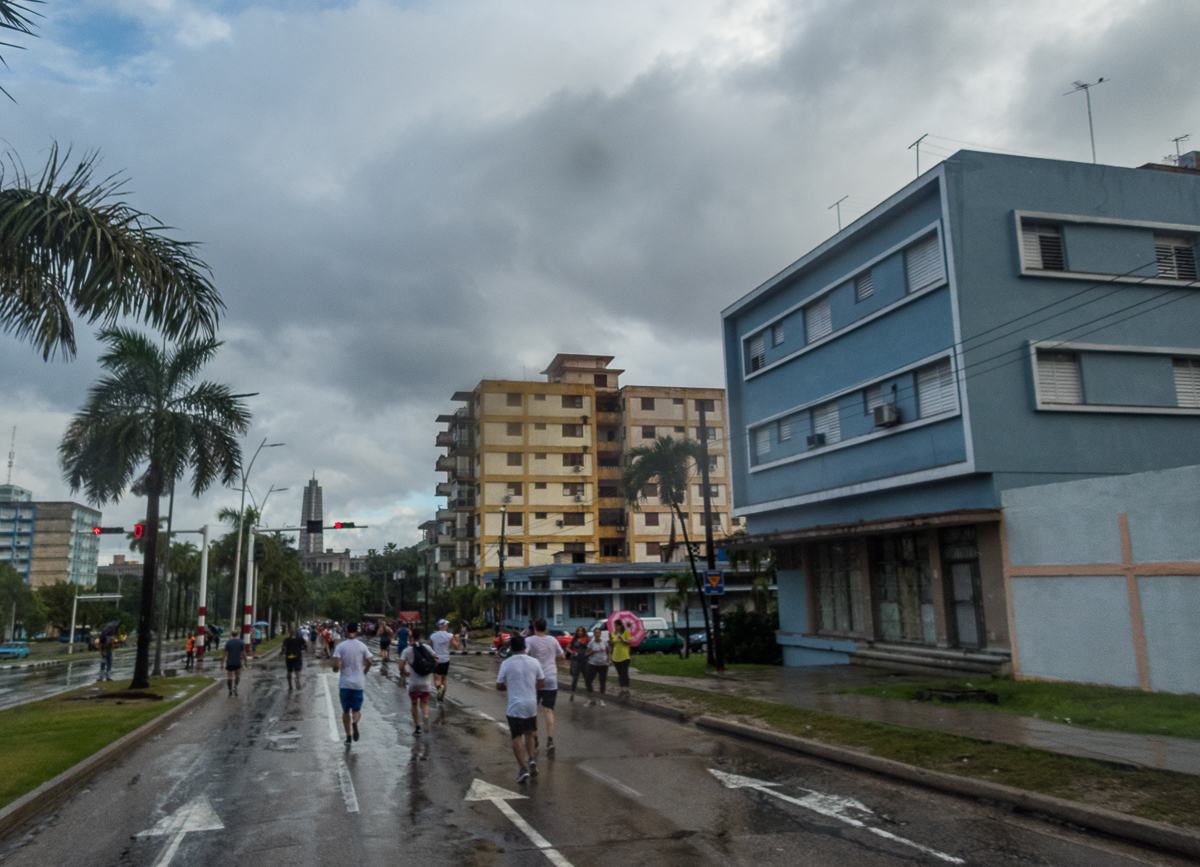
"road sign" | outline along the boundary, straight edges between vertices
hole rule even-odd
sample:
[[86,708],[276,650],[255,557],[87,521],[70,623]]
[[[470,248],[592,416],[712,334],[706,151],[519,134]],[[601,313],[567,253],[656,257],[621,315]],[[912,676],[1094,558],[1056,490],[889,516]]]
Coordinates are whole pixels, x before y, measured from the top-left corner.
[[708,596],[717,596],[724,595],[725,591],[724,571],[717,570],[715,571],[705,571],[704,576],[704,594]]

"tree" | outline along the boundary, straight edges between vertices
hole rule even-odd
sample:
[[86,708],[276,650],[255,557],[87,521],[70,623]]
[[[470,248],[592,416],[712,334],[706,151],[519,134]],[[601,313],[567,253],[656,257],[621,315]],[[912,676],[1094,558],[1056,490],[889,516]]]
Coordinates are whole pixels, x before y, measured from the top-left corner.
[[64,629],[69,629],[72,608],[77,586],[64,580],[59,580],[54,583],[40,586],[35,591],[46,615],[49,624]]
[[37,596],[17,571],[8,563],[0,562],[0,634],[6,634],[6,640],[15,640],[15,635],[9,633],[9,624],[14,620],[21,625],[26,636],[39,634],[45,627],[47,615],[45,610]]
[[[34,35],[32,17],[38,14],[27,6],[10,0],[0,0],[0,29],[10,30],[27,35]],[[11,95],[4,88],[0,87],[0,91],[11,99]],[[21,47],[8,43],[0,43],[6,47]],[[41,2],[41,0],[33,0],[33,2]],[[4,62],[2,57],[0,62]]]
[[[653,445],[634,448],[627,452],[625,465],[620,484],[621,492],[632,511],[638,510],[647,484],[657,481],[659,501],[673,510],[681,528],[697,592],[703,597],[703,591],[688,533],[688,526],[681,507],[686,503],[691,464],[704,460],[703,445],[693,440],[659,437]],[[711,663],[713,644],[707,607],[702,605],[709,658]]]
[[160,497],[166,488],[191,468],[193,493],[198,496],[216,480],[228,485],[238,480],[242,453],[236,437],[248,430],[250,415],[243,402],[226,386],[210,382],[195,383],[203,366],[214,356],[221,343],[213,338],[185,339],[170,350],[158,348],[147,336],[127,329],[107,329],[98,336],[109,347],[98,361],[110,373],[90,389],[88,400],[70,424],[60,447],[60,461],[72,492],[84,487],[90,501],[98,505],[117,500],[131,483],[133,494],[147,496],[145,551],[136,663],[131,688],[146,688],[149,683],[150,635],[153,621]]

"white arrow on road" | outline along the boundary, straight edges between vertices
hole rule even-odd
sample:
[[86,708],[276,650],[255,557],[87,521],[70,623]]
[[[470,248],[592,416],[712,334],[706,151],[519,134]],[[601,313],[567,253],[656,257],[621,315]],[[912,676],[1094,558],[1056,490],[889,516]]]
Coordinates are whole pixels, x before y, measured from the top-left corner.
[[169,836],[170,842],[154,863],[154,867],[167,867],[175,855],[187,833],[214,830],[221,830],[225,827],[206,797],[201,795],[182,807],[173,814],[163,818],[151,829],[137,836]]
[[716,770],[709,770],[726,788],[749,788],[843,822],[854,827],[863,828],[876,835],[919,850],[949,863],[964,864],[964,860],[919,844],[880,828],[874,827],[847,813],[856,812],[866,816],[874,816],[870,809],[855,799],[823,793],[812,790],[803,790],[809,793],[800,799],[773,790],[778,784]]
[[479,779],[475,779],[464,799],[466,801],[490,801],[539,848],[556,867],[572,867],[571,863],[566,859],[513,808],[507,801],[512,800],[526,799],[526,796],[499,787]]

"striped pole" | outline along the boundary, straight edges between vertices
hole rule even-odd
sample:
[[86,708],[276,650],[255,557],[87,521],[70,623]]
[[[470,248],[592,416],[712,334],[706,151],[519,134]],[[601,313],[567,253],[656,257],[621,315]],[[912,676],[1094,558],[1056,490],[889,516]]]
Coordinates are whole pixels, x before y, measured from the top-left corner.
[[206,525],[201,529],[202,539],[201,564],[199,590],[198,616],[196,634],[196,659],[203,659],[206,633],[206,601],[209,543],[208,526]]

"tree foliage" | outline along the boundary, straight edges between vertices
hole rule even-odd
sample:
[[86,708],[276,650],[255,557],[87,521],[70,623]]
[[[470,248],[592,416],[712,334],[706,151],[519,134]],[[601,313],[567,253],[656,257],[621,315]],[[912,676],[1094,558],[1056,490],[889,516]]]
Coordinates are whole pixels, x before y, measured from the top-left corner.
[[8,563],[0,561],[0,630],[5,636],[5,640],[13,640],[14,635],[8,634],[9,625],[15,615],[18,630],[23,629],[26,636],[38,635],[44,630],[47,618],[46,611],[36,593],[26,584],[24,578]]

